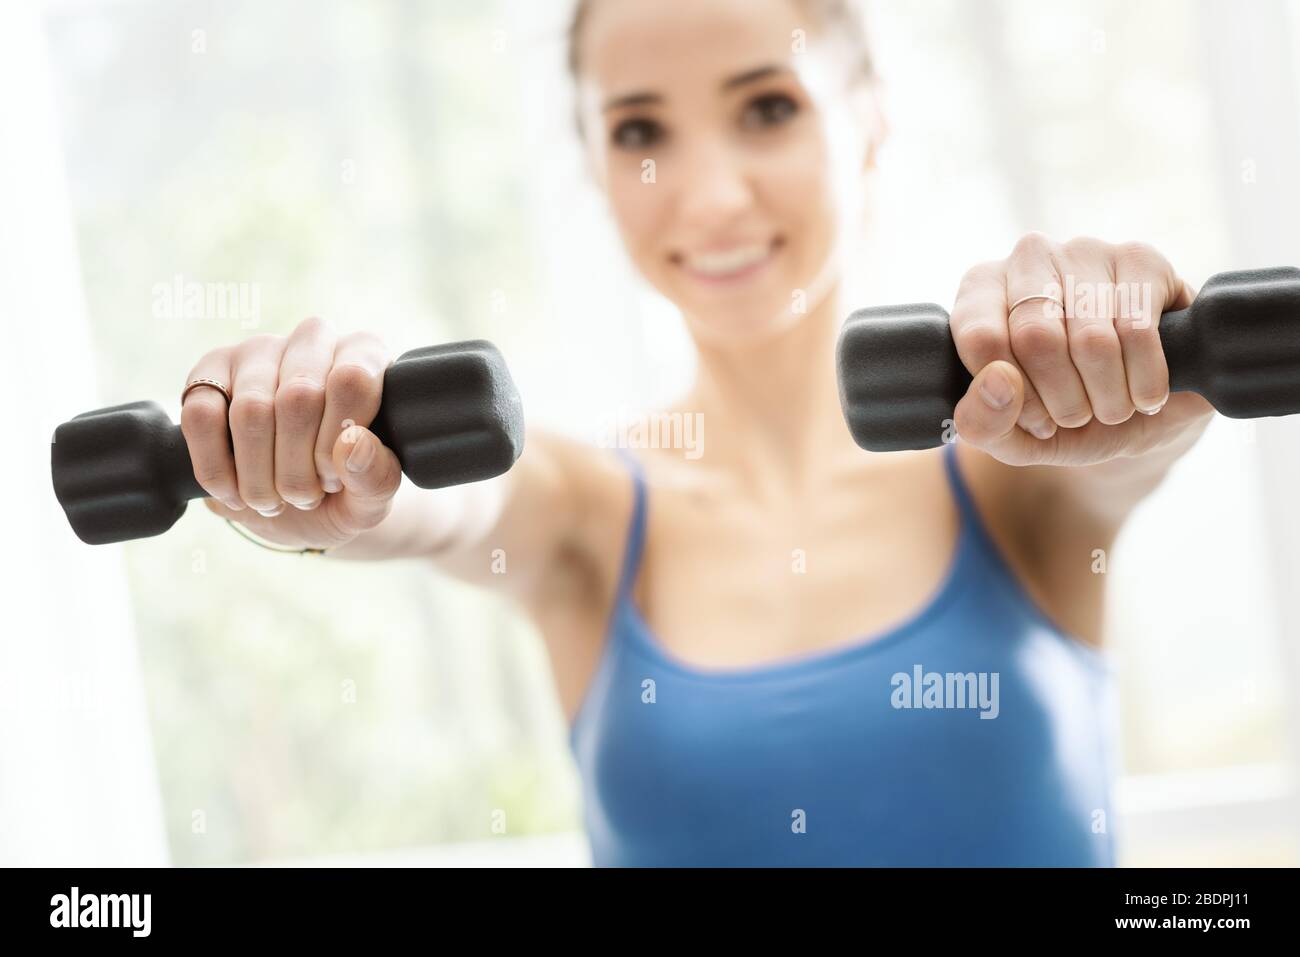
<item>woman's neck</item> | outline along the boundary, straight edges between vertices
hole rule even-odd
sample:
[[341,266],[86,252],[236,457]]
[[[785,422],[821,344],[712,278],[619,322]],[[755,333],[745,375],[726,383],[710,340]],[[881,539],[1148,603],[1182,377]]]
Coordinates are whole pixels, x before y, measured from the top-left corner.
[[831,461],[855,449],[840,410],[834,355],[840,323],[838,296],[833,293],[791,327],[761,342],[734,347],[709,341],[698,341],[699,363],[695,384],[686,401],[691,410],[702,414],[705,434],[704,459],[712,465],[736,471],[760,496],[785,496],[808,488],[811,479]]

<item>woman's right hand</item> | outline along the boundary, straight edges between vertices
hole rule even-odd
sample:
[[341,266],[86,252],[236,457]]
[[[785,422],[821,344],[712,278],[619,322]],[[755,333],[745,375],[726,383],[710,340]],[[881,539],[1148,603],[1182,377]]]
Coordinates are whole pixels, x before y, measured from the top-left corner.
[[270,541],[294,547],[325,548],[342,544],[380,523],[388,515],[402,476],[396,456],[367,429],[379,409],[389,354],[378,338],[361,332],[340,337],[323,321],[313,318],[301,322],[289,336],[260,335],[207,353],[194,365],[186,382],[205,377],[228,385],[230,402],[214,387],[190,389],[181,409],[181,424],[197,481],[209,495],[208,508]]

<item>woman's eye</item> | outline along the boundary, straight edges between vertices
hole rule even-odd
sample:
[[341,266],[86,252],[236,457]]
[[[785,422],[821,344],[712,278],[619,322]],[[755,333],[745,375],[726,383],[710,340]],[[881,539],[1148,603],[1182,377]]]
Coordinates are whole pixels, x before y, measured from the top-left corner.
[[747,129],[759,129],[779,125],[787,121],[798,112],[798,104],[790,97],[784,94],[767,94],[756,98],[746,105],[741,118],[742,126]]
[[664,132],[661,126],[652,120],[642,119],[631,119],[621,122],[616,126],[611,135],[611,141],[617,148],[632,150],[645,148],[659,141],[662,137]]

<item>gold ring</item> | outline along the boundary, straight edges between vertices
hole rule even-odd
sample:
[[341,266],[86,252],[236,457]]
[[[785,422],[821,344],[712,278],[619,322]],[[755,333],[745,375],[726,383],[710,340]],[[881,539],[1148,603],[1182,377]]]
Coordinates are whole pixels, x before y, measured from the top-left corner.
[[183,390],[181,397],[182,406],[188,394],[197,387],[208,386],[219,390],[225,398],[228,404],[231,402],[231,396],[227,387],[222,383],[216,380],[208,378],[197,378],[190,381]]
[[1044,294],[1037,294],[1022,297],[1011,304],[1008,310],[1008,317],[1019,305],[1032,301],[1046,301],[1054,303],[1060,307],[1064,313],[1065,309],[1063,301],[1053,296]]

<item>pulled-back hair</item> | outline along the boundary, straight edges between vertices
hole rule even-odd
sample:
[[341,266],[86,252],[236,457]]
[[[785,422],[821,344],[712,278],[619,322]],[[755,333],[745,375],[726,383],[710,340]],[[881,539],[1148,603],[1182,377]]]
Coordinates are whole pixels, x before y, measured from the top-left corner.
[[[843,44],[853,61],[850,65],[852,78],[859,81],[869,81],[875,78],[875,68],[867,37],[863,18],[857,0],[793,0],[811,20],[811,26],[823,36],[832,37]],[[567,35],[567,62],[572,79],[577,83],[583,68],[580,51],[581,32],[596,0],[576,0]]]

